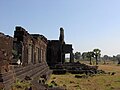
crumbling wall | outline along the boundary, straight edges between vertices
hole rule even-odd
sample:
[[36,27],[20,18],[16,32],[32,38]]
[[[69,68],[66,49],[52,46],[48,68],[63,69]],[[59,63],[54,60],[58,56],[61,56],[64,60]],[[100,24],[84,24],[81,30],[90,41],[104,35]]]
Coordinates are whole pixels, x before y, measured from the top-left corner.
[[8,86],[11,84],[9,83],[13,83],[13,74],[11,70],[10,69],[9,63],[10,65],[12,58],[13,41],[13,38],[7,35],[5,35],[2,33],[0,33],[0,89],[4,87],[5,85]]
[[12,58],[12,54],[13,42],[13,38],[7,35],[5,35],[2,33],[0,33],[0,72],[2,73],[3,72],[7,72],[9,69],[8,64],[11,63]]
[[47,50],[47,62],[49,66],[54,67],[55,64],[60,64],[58,63],[62,64],[65,63],[65,55],[66,53],[70,53],[70,63],[73,63],[74,61],[73,55],[73,51],[72,44],[66,44],[64,40],[64,29],[62,28],[60,28],[60,33],[59,40],[50,40],[48,41]]
[[17,56],[19,56],[19,58],[23,66],[27,66],[25,65],[32,63],[34,64],[40,62],[38,63],[42,62],[46,62],[46,55],[47,41],[47,37],[46,39],[43,35],[35,34],[29,34],[24,28],[20,27],[16,27],[16,29],[14,33],[14,37],[16,41],[14,41],[14,50],[17,51]]
[[61,63],[61,57],[62,59],[61,54],[62,54],[61,51],[61,43],[57,40],[52,40],[48,42],[47,49],[47,61],[49,65],[54,65],[58,63]]
[[[18,78],[22,80],[27,76],[28,76],[34,80],[34,78],[42,76],[42,75],[45,76],[46,80],[47,80],[52,72],[49,68],[46,62],[46,56],[47,42],[47,38],[42,35],[36,34],[29,34],[24,28],[20,27],[16,27],[16,29],[14,33],[14,38],[7,36],[2,33],[0,33],[0,89],[4,88],[5,90],[9,90],[11,85],[15,82],[16,78]],[[19,61],[20,63],[17,62]],[[18,65],[19,64],[21,65]]]
[[14,45],[14,49],[17,54],[18,59],[17,57],[15,61],[17,62],[19,59],[22,64],[24,66],[31,62],[35,63],[32,61],[34,61],[33,48],[33,41],[32,36],[31,38],[29,34],[24,28],[20,27],[16,27],[16,30],[14,32],[14,39],[15,37]]
[[35,52],[34,50],[35,56],[34,55],[35,59],[35,63],[40,62],[38,63],[45,62],[46,62],[46,58],[47,50],[46,52],[47,48],[47,38],[42,35],[36,34],[32,34],[30,35],[34,38],[33,42],[34,40],[34,48]]

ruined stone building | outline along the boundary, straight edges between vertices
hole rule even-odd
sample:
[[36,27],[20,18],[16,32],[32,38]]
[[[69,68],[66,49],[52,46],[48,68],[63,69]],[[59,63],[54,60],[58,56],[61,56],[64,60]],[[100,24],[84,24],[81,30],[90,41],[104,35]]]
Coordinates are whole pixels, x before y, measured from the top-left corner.
[[4,88],[5,90],[9,90],[10,86],[17,80],[15,79],[19,79],[23,80],[26,76],[32,78],[32,80],[34,80],[38,81],[34,78],[44,76],[44,79],[47,80],[52,72],[53,71],[48,68],[52,66],[54,67],[57,64],[64,64],[65,62],[65,54],[68,53],[70,54],[70,62],[74,62],[73,55],[73,49],[71,44],[66,44],[64,40],[64,32],[63,28],[60,28],[60,35],[59,40],[46,40],[48,39],[44,36],[39,34],[30,34],[28,31],[21,27],[17,26],[15,29],[14,33],[14,37],[9,36],[2,33],[0,33],[0,89]]
[[[67,72],[77,74],[90,73],[94,74],[99,71],[97,71],[98,66],[89,66],[78,62],[74,62],[73,51],[72,44],[66,44],[64,38],[64,32],[63,28],[60,28],[60,33],[59,40],[46,40],[48,39],[44,36],[39,34],[31,34],[21,27],[16,27],[14,33],[14,37],[9,36],[2,33],[0,33],[0,90],[10,90],[11,85],[13,85],[17,79],[19,79],[23,81],[27,77],[29,77],[31,81],[33,81],[37,82],[39,87],[35,90],[50,90],[44,86],[46,85],[41,85],[38,80],[38,78],[41,78],[47,81],[50,75],[50,74],[54,73],[63,74]],[[65,54],[69,54],[68,53],[70,54],[70,61],[67,63],[66,64],[65,58]],[[54,90],[59,90],[57,89],[51,89]],[[49,69],[51,68],[52,70]]]
[[73,51],[72,44],[66,44],[64,40],[64,29],[62,28],[60,28],[60,33],[59,40],[48,40],[47,51],[47,61],[48,65],[53,66],[57,64],[61,64],[65,63],[65,54],[69,53],[70,55],[70,62],[74,62],[73,53]]
[[[31,78],[33,80],[38,81],[34,78],[39,78],[44,76],[44,79],[47,80],[52,72],[49,68],[46,61],[47,45],[47,38],[42,35],[36,34],[29,34],[24,28],[20,27],[16,27],[16,30],[14,32],[14,37],[11,37],[2,33],[0,33],[0,89],[4,88],[5,90],[9,90],[11,86],[16,80],[17,79],[23,80],[26,76]],[[20,61],[19,65],[18,62],[18,61]]]
[[12,59],[12,55],[13,43],[13,38],[7,35],[5,35],[2,33],[0,33],[0,73],[4,72],[5,71],[3,70],[8,71],[8,64],[11,63]]
[[26,65],[32,63],[36,64],[34,63],[46,62],[46,56],[47,42],[47,38],[42,35],[36,34],[29,34],[26,30],[21,27],[16,27],[16,29],[14,33],[14,40],[15,38],[14,43],[14,50],[17,51],[17,55],[21,61],[23,65]]

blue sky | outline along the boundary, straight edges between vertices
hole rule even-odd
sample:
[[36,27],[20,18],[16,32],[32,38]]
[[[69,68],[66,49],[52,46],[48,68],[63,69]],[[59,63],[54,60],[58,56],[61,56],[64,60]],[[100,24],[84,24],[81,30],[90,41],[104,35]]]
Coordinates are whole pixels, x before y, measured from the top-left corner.
[[102,55],[106,54],[109,55],[115,55],[120,53],[120,4],[120,0],[0,0],[0,31],[3,32],[12,36],[14,32],[15,28],[15,26],[21,26],[23,27],[31,33],[37,33],[45,35],[48,39],[58,39],[59,35],[59,27],[63,27],[65,31],[65,39],[66,43],[72,43],[74,48],[74,53],[75,51],[79,51],[81,52],[93,50],[94,48],[98,48],[102,50]]

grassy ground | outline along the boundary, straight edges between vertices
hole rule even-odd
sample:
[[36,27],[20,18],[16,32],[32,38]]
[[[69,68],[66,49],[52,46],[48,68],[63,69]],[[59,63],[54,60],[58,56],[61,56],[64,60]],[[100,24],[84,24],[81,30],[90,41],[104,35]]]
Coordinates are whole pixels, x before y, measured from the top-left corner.
[[88,78],[75,78],[75,75],[73,74],[68,74],[70,73],[63,75],[52,75],[50,80],[47,82],[50,83],[51,81],[55,81],[56,82],[58,86],[62,86],[66,88],[68,90],[120,90],[120,66],[118,66],[115,64],[108,63],[107,65],[99,65],[99,69],[101,69],[107,72],[115,72],[115,75],[106,74],[96,75],[92,77],[89,76]]
[[21,82],[20,80],[16,80],[16,83],[12,86],[10,90],[29,90],[27,89],[31,87],[29,86],[32,86],[31,82],[27,81],[25,81]]

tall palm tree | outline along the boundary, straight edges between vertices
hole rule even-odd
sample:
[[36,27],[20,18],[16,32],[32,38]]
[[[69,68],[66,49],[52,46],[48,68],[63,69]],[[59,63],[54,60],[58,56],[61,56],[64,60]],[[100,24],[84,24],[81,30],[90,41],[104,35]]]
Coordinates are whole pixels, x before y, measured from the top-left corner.
[[93,50],[96,61],[96,65],[98,65],[98,57],[100,57],[101,53],[100,55],[101,50],[99,49],[95,49]]

